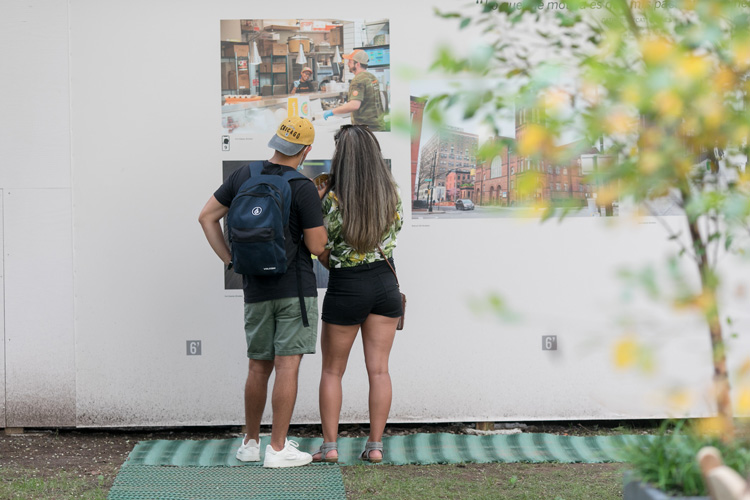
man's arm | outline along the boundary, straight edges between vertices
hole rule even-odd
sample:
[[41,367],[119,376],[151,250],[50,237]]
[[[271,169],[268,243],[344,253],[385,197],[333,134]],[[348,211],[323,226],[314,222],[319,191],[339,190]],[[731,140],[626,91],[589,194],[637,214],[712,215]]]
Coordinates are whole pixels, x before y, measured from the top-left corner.
[[312,228],[304,229],[303,228],[304,242],[310,253],[319,256],[325,252],[325,248],[328,238],[327,231],[324,225]]
[[350,101],[332,110],[333,114],[344,114],[353,112],[359,110],[361,106],[361,101],[357,100],[350,100]]
[[231,253],[225,241],[221,226],[220,221],[226,214],[230,208],[222,205],[213,195],[204,206],[199,216],[199,222],[210,245],[220,259],[228,266],[231,261]]

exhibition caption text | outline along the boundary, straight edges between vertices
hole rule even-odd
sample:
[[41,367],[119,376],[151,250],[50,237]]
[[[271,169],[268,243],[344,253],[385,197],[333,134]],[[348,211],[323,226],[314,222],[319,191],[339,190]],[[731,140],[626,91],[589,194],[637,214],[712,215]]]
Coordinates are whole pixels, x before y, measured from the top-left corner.
[[[650,7],[658,9],[663,8],[668,8],[672,6],[670,0],[657,0],[653,1],[645,0],[640,1],[636,0],[631,0],[628,6],[632,9],[641,9]],[[562,1],[541,2],[537,7],[538,10],[562,10],[567,9],[567,3]],[[594,10],[604,8],[609,9],[611,6],[611,2],[607,1],[592,0],[581,5],[580,9],[590,9]],[[519,1],[517,2],[495,2],[492,7],[496,11],[501,3],[507,5],[512,9],[521,10],[524,2]],[[736,2],[736,6],[744,8],[750,7],[750,0],[741,0]],[[475,0],[475,4],[487,4],[492,3],[492,0]]]

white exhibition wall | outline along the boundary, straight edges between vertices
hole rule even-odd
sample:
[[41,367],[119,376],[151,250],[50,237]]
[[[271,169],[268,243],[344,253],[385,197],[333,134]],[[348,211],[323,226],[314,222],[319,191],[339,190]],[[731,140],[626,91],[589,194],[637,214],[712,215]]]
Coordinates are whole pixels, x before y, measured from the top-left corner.
[[0,422],[9,427],[26,426],[72,426],[76,424],[75,401],[75,339],[73,273],[73,230],[71,192],[71,156],[68,4],[64,1],[37,1],[33,2],[4,2],[0,4],[0,63],[4,69],[0,77],[0,189],[3,193],[2,199],[4,310],[4,395],[5,411]]
[[[0,401],[0,422],[8,427],[83,426],[219,425],[242,423],[242,391],[246,369],[241,296],[225,292],[221,264],[208,246],[196,219],[200,209],[222,181],[222,161],[267,159],[266,135],[232,136],[230,151],[221,151],[219,39],[220,19],[390,19],[392,109],[408,114],[411,80],[430,78],[426,71],[440,43],[462,50],[471,47],[474,37],[432,14],[434,6],[446,10],[463,7],[464,1],[442,0],[430,3],[383,1],[377,5],[327,0],[278,4],[234,1],[202,2],[117,2],[34,0],[0,7],[0,64],[12,70],[3,74],[0,182],[4,289],[4,337],[0,375],[6,394]],[[710,415],[710,346],[701,319],[637,299],[625,304],[618,269],[657,264],[674,249],[655,219],[578,218],[541,224],[535,219],[423,219],[409,212],[396,255],[400,280],[409,300],[406,330],[399,333],[390,364],[395,388],[391,421],[507,421],[551,419],[616,419],[676,416],[668,394],[686,386],[697,394],[681,412],[693,416]],[[346,378],[342,421],[367,421],[367,383],[360,346],[355,348]],[[629,331],[655,350],[655,370],[651,375],[614,369],[613,344]],[[320,356],[304,358],[294,423],[318,422],[317,397]],[[410,138],[393,131],[378,136],[405,198],[410,184]],[[517,317],[512,323],[479,310],[491,293],[503,296]],[[732,294],[725,309],[741,333],[750,327],[750,309]],[[311,157],[330,158],[334,147],[331,135],[319,131]],[[748,268],[734,263],[727,269],[735,287],[748,282]],[[750,353],[748,336],[730,339],[731,353]],[[542,351],[542,335],[557,335],[557,351]],[[187,355],[187,341],[201,340],[201,355]]]

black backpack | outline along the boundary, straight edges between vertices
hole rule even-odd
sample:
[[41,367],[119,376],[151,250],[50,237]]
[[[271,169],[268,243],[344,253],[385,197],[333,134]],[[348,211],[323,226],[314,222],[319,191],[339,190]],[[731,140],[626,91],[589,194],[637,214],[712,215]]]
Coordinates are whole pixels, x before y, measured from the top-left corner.
[[287,270],[286,240],[289,236],[289,219],[291,207],[291,189],[288,182],[295,180],[309,179],[297,171],[287,171],[281,175],[262,173],[263,164],[249,165],[250,176],[242,185],[231,203],[226,219],[232,256],[232,265],[235,273],[256,276],[284,275]]

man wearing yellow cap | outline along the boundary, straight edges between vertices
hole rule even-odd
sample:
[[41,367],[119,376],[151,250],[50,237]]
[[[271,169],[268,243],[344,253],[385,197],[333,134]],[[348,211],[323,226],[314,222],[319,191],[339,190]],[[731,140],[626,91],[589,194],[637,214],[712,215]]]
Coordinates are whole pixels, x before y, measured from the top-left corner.
[[[245,313],[245,329],[249,367],[245,388],[245,412],[247,433],[235,455],[239,461],[260,462],[260,424],[267,397],[267,386],[271,372],[276,371],[272,397],[273,423],[270,443],[265,450],[264,467],[278,468],[304,465],[312,461],[312,456],[297,449],[297,443],[286,438],[296,399],[299,364],[304,354],[315,353],[318,315],[316,279],[312,269],[311,253],[319,256],[324,252],[328,234],[323,224],[320,198],[313,182],[307,179],[290,180],[291,206],[285,241],[287,260],[287,273],[279,275],[265,276],[242,275]],[[300,166],[310,150],[315,135],[311,121],[298,117],[284,119],[268,144],[275,152],[270,160],[263,162],[261,175],[281,175]],[[240,188],[251,176],[251,165],[245,165],[229,176],[204,206],[199,219],[208,242],[225,265],[231,267],[232,257],[223,235],[220,221],[227,213]],[[303,303],[307,321],[302,317]]]
[[304,93],[310,93],[316,91],[316,87],[315,83],[312,79],[313,70],[309,67],[303,67],[301,74],[300,79],[293,82],[293,85],[291,90],[291,94]]
[[383,118],[384,112],[381,100],[379,83],[376,77],[367,71],[369,61],[369,57],[366,52],[358,49],[349,54],[341,56],[347,60],[349,70],[356,75],[349,85],[348,102],[338,107],[325,112],[323,117],[327,120],[330,116],[351,113],[352,124],[359,125],[366,125],[373,131],[384,130],[385,126]]

